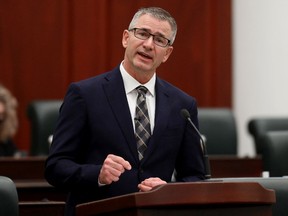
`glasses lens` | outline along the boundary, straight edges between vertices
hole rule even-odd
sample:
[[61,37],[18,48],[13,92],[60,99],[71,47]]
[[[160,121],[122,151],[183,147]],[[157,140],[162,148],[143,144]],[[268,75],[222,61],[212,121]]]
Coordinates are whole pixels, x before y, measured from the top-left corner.
[[145,40],[149,38],[150,36],[150,34],[146,31],[142,29],[135,29],[134,32],[135,37],[136,37],[140,39]]
[[163,47],[167,46],[168,42],[169,41],[165,38],[161,36],[154,36],[154,40],[153,40],[156,45]]
[[169,43],[169,40],[159,35],[154,35],[150,33],[143,29],[139,29],[135,28],[134,30],[134,34],[136,38],[143,40],[145,40],[149,38],[151,35],[153,38],[153,42],[157,45],[162,47],[166,47]]

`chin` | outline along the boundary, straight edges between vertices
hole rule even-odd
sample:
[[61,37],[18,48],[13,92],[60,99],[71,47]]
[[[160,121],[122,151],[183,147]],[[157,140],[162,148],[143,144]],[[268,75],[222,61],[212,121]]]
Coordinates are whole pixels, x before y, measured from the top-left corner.
[[134,65],[137,70],[145,72],[148,72],[153,70],[151,66],[147,63],[143,62],[138,62]]

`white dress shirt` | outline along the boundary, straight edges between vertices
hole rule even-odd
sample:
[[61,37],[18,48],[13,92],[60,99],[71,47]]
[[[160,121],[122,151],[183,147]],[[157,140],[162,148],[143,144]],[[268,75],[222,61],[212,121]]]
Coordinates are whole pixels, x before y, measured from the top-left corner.
[[123,61],[120,65],[120,70],[123,80],[127,99],[133,123],[134,130],[135,132],[135,125],[134,121],[136,106],[136,102],[138,94],[137,90],[135,89],[140,85],[145,86],[148,90],[147,94],[146,95],[146,100],[150,122],[151,132],[153,135],[153,131],[155,122],[155,103],[156,99],[155,90],[156,77],[156,73],[155,72],[153,76],[147,83],[143,84],[140,83],[135,79],[127,72],[123,66]]

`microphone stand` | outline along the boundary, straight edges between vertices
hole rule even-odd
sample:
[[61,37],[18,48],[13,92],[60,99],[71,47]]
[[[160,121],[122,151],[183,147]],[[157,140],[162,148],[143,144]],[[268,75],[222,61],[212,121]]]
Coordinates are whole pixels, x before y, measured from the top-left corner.
[[205,177],[206,179],[210,179],[211,178],[211,174],[209,158],[207,152],[207,150],[206,143],[201,134],[197,128],[192,121],[190,117],[190,114],[187,109],[182,109],[181,112],[182,117],[188,121],[193,128],[194,130],[197,134],[200,139],[200,142],[203,154],[204,159],[205,173]]

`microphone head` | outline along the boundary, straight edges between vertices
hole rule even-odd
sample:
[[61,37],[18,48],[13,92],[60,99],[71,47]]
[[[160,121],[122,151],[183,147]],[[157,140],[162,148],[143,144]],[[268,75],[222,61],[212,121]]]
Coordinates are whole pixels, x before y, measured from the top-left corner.
[[181,116],[185,119],[186,119],[190,118],[190,114],[187,109],[182,109],[181,112]]

